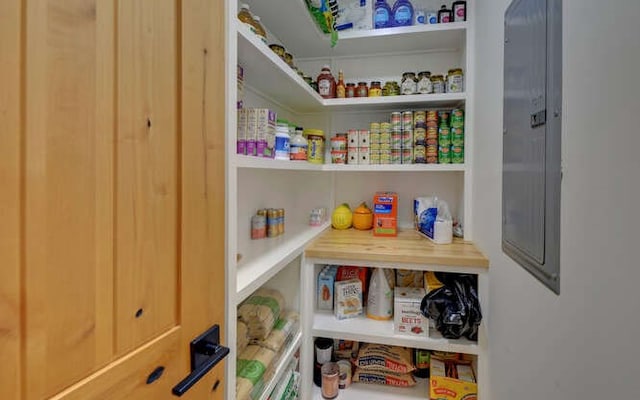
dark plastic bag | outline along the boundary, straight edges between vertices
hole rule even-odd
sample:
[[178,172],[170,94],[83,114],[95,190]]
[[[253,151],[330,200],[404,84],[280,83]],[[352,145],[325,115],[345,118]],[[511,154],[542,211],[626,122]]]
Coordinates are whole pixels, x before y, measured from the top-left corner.
[[422,314],[433,321],[437,330],[446,338],[457,339],[463,336],[471,340],[477,340],[478,331],[482,316],[477,293],[477,279],[476,275],[443,273],[436,273],[436,277],[445,285],[430,292],[423,299],[421,305]]

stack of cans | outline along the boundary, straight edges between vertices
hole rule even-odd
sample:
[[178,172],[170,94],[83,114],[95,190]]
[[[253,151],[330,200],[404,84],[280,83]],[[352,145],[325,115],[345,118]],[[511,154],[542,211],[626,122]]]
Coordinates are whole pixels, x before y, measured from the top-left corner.
[[411,111],[404,111],[402,114],[402,124],[401,147],[401,164],[413,164],[413,153],[414,131],[414,113]]
[[433,164],[438,163],[438,115],[437,111],[429,110],[426,114],[426,131],[425,135],[426,147],[426,162],[429,164]]
[[450,126],[451,134],[451,162],[454,164],[464,164],[464,111],[461,109],[454,109],[451,113],[451,122]]
[[451,131],[449,123],[450,112],[446,111],[438,111],[438,119],[439,123],[438,130],[438,164],[451,164]]
[[414,111],[413,124],[414,128],[413,135],[413,163],[427,163],[426,154],[426,111]]
[[370,124],[369,137],[369,158],[370,164],[380,164],[380,133],[381,127],[379,122],[373,122]]
[[381,122],[380,125],[380,164],[391,164],[391,122]]

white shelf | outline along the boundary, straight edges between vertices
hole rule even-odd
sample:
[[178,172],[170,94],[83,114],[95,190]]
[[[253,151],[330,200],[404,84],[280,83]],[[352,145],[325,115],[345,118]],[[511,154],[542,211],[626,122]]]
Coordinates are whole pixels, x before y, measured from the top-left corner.
[[437,331],[430,330],[430,337],[416,337],[394,333],[393,321],[378,321],[364,317],[342,320],[337,320],[332,313],[316,312],[313,317],[312,336],[328,337],[336,339],[353,340],[391,345],[395,345],[441,351],[464,353],[477,355],[479,351],[477,343],[464,339],[454,340],[442,338]]
[[323,99],[322,104],[333,111],[370,110],[386,110],[414,108],[419,109],[424,109],[444,107],[456,107],[462,105],[466,100],[466,93],[444,93],[440,94],[422,94],[408,95],[386,96],[358,98]]
[[[296,58],[308,58],[334,56],[350,56],[411,51],[418,49],[426,51],[451,50],[461,49],[465,44],[465,37],[467,26],[467,22],[427,25],[421,25],[361,31],[342,31],[338,33],[338,44],[331,49],[329,37],[320,31],[311,17],[303,0],[271,0],[267,1],[251,1],[251,11],[260,16],[267,29],[280,38],[286,38],[284,46]],[[280,23],[287,20],[286,24]],[[295,35],[290,34],[295,31]]]
[[243,168],[275,169],[294,170],[303,170],[318,171],[323,169],[324,165],[320,164],[314,164],[304,161],[294,161],[280,160],[235,154],[234,157],[234,163],[236,167]]
[[438,172],[465,171],[465,164],[387,164],[365,165],[333,164],[323,164],[323,170],[330,171],[342,171],[363,172],[367,171],[372,172],[406,172],[427,171]]
[[257,398],[260,400],[267,400],[272,391],[279,382],[284,378],[283,375],[294,356],[296,352],[300,345],[302,337],[302,332],[298,332],[295,336],[292,342],[289,346],[285,351],[278,362],[275,372],[272,378],[265,386],[261,395]]
[[306,245],[324,231],[331,224],[327,222],[318,228],[305,225],[287,225],[285,234],[274,238],[266,238],[251,241],[248,248],[240,251],[242,256],[237,266],[237,272],[236,305],[241,302],[257,289],[263,285],[289,263],[302,253]]
[[238,41],[238,62],[244,69],[244,84],[280,104],[298,112],[310,112],[322,110],[322,98],[289,66],[243,24],[237,23]]
[[[416,378],[417,384],[412,387],[406,388],[374,384],[352,383],[348,388],[340,390],[338,400],[391,400],[428,400],[429,396],[429,392],[428,379]],[[313,400],[324,400],[321,394],[321,389],[313,384]]]

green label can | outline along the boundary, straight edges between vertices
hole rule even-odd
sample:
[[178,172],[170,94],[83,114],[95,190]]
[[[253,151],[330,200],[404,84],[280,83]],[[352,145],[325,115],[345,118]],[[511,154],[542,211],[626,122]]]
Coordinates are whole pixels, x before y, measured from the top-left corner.
[[451,148],[450,155],[451,153],[451,162],[454,164],[463,164],[464,162],[464,148],[465,147],[461,146],[452,145]]
[[451,159],[451,155],[450,146],[441,146],[439,147],[438,156],[438,160],[439,164],[449,164],[453,161]]

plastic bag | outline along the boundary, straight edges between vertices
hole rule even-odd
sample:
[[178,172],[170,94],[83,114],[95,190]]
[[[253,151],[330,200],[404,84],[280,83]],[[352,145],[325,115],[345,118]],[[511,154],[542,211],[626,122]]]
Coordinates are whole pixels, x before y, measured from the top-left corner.
[[331,48],[336,45],[338,37],[336,29],[336,19],[338,15],[338,7],[337,0],[306,0],[307,7],[311,15],[320,29],[325,33],[330,34],[331,44]]
[[477,279],[476,275],[462,274],[436,273],[436,277],[445,285],[428,293],[423,299],[421,305],[421,310],[424,316],[434,321],[435,328],[446,338],[457,339],[463,336],[471,340],[477,340],[478,331],[482,316],[477,290]]
[[422,234],[436,243],[441,244],[446,244],[451,243],[453,234],[452,230],[453,224],[453,220],[447,202],[435,197],[419,197],[414,200],[414,224],[416,229]]

